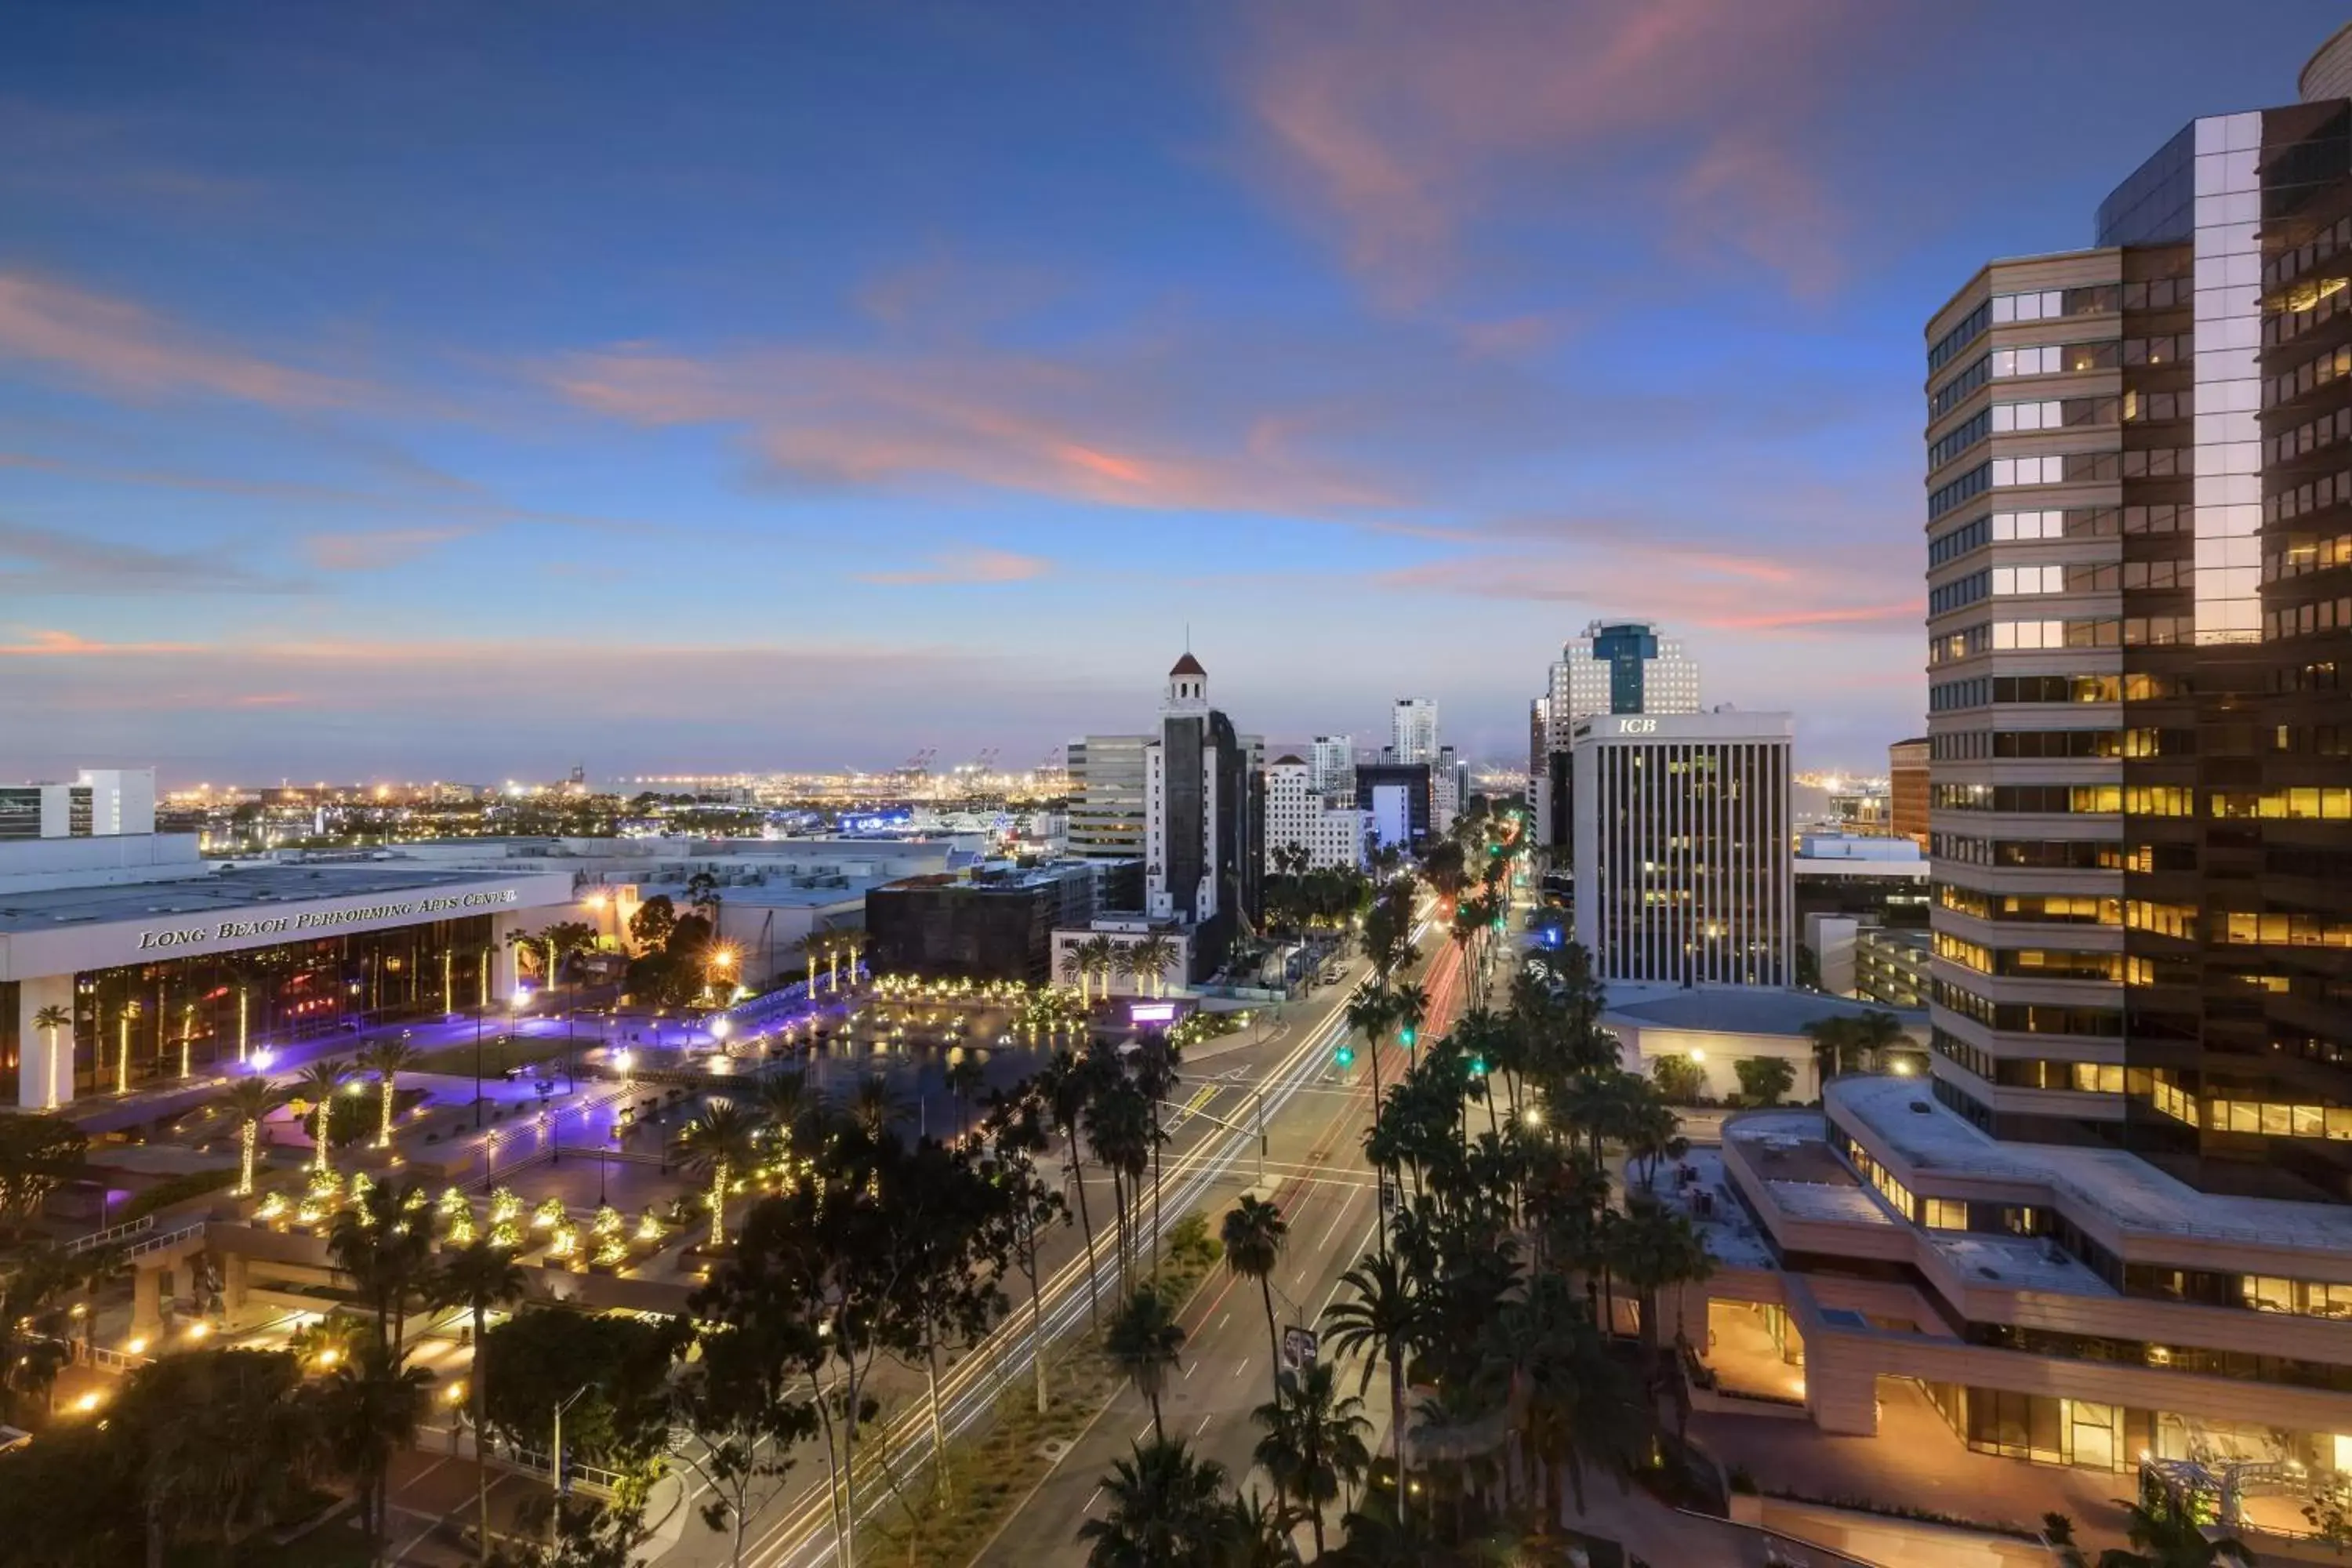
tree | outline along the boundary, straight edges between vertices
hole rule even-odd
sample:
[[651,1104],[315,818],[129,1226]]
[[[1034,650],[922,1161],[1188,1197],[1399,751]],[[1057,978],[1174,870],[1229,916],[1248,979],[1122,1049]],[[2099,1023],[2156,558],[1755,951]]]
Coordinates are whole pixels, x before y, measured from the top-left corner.
[[2099,1558],[2099,1568],[2249,1568],[2255,1557],[2238,1539],[2224,1531],[2210,1537],[2191,1500],[2165,1483],[2158,1475],[2144,1472],[2139,1498],[2126,1504],[2126,1537],[2135,1550],[2107,1549]]
[[1216,1463],[1192,1457],[1182,1441],[1156,1438],[1151,1444],[1135,1446],[1131,1458],[1117,1460],[1102,1486],[1109,1505],[1103,1519],[1089,1519],[1079,1528],[1078,1538],[1089,1543],[1088,1568],[1213,1568],[1232,1538],[1232,1515],[1221,1499],[1226,1474]]
[[58,1115],[0,1112],[0,1216],[18,1223],[37,1215],[50,1193],[79,1173],[85,1163],[89,1138],[79,1129]]
[[1036,1085],[1054,1126],[1065,1137],[1069,1155],[1070,1185],[1076,1190],[1086,1258],[1090,1319],[1098,1328],[1100,1318],[1097,1289],[1093,1232],[1087,1205],[1078,1131],[1094,1091],[1091,1060],[1066,1047],[1057,1048],[1036,1078]]
[[[1641,1301],[1641,1340],[1654,1381],[1662,1333],[1658,1297],[1663,1290],[1705,1279],[1712,1271],[1712,1258],[1685,1215],[1664,1206],[1648,1193],[1637,1193],[1628,1200],[1622,1219],[1611,1238],[1614,1276],[1637,1294]],[[1678,1324],[1676,1339],[1683,1337]]]
[[232,1195],[247,1198],[255,1194],[259,1131],[266,1119],[285,1101],[285,1095],[265,1076],[255,1074],[232,1080],[218,1102],[238,1129],[240,1147],[239,1178]]
[[944,1079],[958,1105],[960,1134],[969,1138],[971,1112],[974,1101],[986,1084],[985,1071],[977,1055],[969,1049],[954,1056],[944,1069]]
[[51,1328],[50,1339],[61,1332],[61,1327],[40,1321],[54,1303],[88,1283],[93,1264],[112,1267],[112,1254],[95,1258],[69,1253],[60,1247],[43,1243],[16,1255],[13,1270],[0,1285],[0,1404],[12,1417],[16,1413],[13,1395],[25,1385],[18,1374],[20,1364],[29,1353],[26,1331]]
[[373,1308],[378,1348],[402,1351],[408,1295],[427,1281],[431,1243],[422,1186],[411,1183],[372,1186],[358,1202],[337,1212],[330,1232],[326,1250],[337,1269],[351,1278]]
[[339,1363],[330,1373],[321,1401],[320,1418],[327,1445],[339,1468],[357,1480],[361,1495],[361,1516],[371,1563],[381,1561],[388,1516],[386,1477],[393,1454],[414,1446],[435,1378],[429,1370],[404,1365],[399,1351],[377,1345],[363,1347],[355,1357]]
[[344,1064],[339,1058],[315,1061],[306,1066],[291,1085],[294,1098],[306,1102],[313,1121],[314,1149],[313,1168],[317,1173],[330,1173],[329,1135],[334,1098],[344,1083]]
[[390,1148],[396,1105],[396,1077],[399,1072],[411,1069],[418,1058],[415,1051],[402,1038],[384,1038],[373,1043],[359,1054],[356,1064],[363,1071],[376,1076],[381,1092],[380,1121],[374,1147]]
[[1102,981],[1102,994],[1107,1000],[1109,994],[1109,981],[1115,970],[1118,955],[1118,945],[1107,935],[1097,934],[1077,943],[1077,950],[1084,957],[1084,970]]
[[[470,1313],[472,1343],[478,1348],[486,1342],[488,1310],[519,1302],[527,1292],[527,1276],[508,1252],[484,1237],[445,1256],[427,1283],[428,1294],[438,1309],[464,1308]],[[488,1466],[478,1463],[478,1555],[486,1564],[489,1549]],[[478,1449],[486,1443],[488,1380],[478,1369],[469,1389],[472,1420]]]
[[1397,1479],[1400,1519],[1407,1516],[1404,1436],[1409,1413],[1405,1394],[1405,1368],[1425,1322],[1420,1289],[1391,1253],[1378,1252],[1360,1261],[1340,1278],[1351,1294],[1348,1300],[1335,1300],[1324,1312],[1334,1355],[1358,1356],[1362,1362],[1358,1394],[1368,1387],[1375,1363],[1385,1360],[1390,1373],[1393,1456]]
[[548,963],[547,981],[551,987],[559,986],[564,960],[572,954],[595,950],[600,936],[595,927],[586,921],[566,921],[549,924],[537,934]]
[[825,960],[833,950],[835,939],[832,932],[813,928],[793,942],[789,950],[802,957],[806,964],[805,994],[812,1001],[817,994],[817,973],[820,963]]
[[1653,1075],[1658,1093],[1670,1104],[1694,1105],[1704,1096],[1706,1083],[1704,1068],[1688,1055],[1670,1055],[1657,1058],[1653,1065]]
[[1105,1351],[1146,1399],[1151,1411],[1155,1435],[1164,1439],[1160,1403],[1168,1373],[1178,1365],[1186,1334],[1155,1286],[1136,1290],[1111,1321],[1105,1336]]
[[730,1563],[741,1568],[749,1527],[784,1491],[794,1445],[815,1433],[819,1421],[814,1401],[797,1393],[808,1369],[821,1365],[825,1352],[807,1321],[795,1318],[780,1321],[712,1328],[700,1335],[698,1359],[675,1381],[671,1405],[677,1422],[692,1438],[671,1450],[709,1493],[698,1510],[708,1529],[730,1535]]
[[[1039,1178],[1035,1158],[1052,1145],[1047,1122],[1051,1112],[1042,1090],[1026,1080],[1011,1094],[1000,1098],[988,1121],[990,1152],[982,1173],[998,1192],[994,1220],[1004,1227],[1003,1247],[1024,1276],[1029,1286],[1030,1350],[1038,1414],[1045,1415],[1049,1407],[1045,1347],[1040,1273],[1044,1238],[1055,1226],[1068,1222],[1069,1210],[1060,1193]],[[1088,1247],[1089,1281],[1091,1285],[1091,1251]]]
[[53,1110],[58,1102],[58,1086],[61,1080],[61,1061],[58,1051],[59,1032],[72,1027],[72,1015],[63,1006],[52,1004],[42,1007],[36,1012],[32,1020],[33,1026],[47,1035],[47,1107]]
[[1777,1105],[1794,1087],[1794,1067],[1784,1058],[1757,1057],[1738,1058],[1734,1065],[1743,1098],[1759,1107],[1769,1108]]
[[715,926],[718,908],[719,903],[719,880],[715,874],[707,869],[698,869],[689,876],[685,885],[688,906]]
[[630,938],[641,952],[667,952],[677,923],[675,902],[666,894],[656,894],[644,900],[629,919],[628,927]]
[[[903,1331],[893,1349],[903,1362],[924,1372],[934,1454],[947,1452],[939,1377],[941,1359],[975,1345],[1004,1314],[1009,1303],[999,1282],[1006,1271],[1013,1231],[1001,1208],[1002,1194],[969,1144],[951,1149],[928,1137],[889,1159],[900,1232],[895,1242],[904,1263],[894,1304],[902,1314]],[[940,1499],[948,1501],[949,1468],[942,1463],[932,1468]]]
[[715,1250],[726,1246],[724,1209],[730,1179],[750,1170],[756,1158],[755,1134],[758,1128],[756,1120],[728,1099],[715,1098],[705,1101],[702,1115],[682,1130],[677,1142],[681,1159],[689,1168],[707,1173],[710,1182],[709,1202],[711,1213],[709,1245]]
[[549,1446],[555,1406],[580,1395],[562,1415],[565,1454],[642,1479],[666,1449],[672,1415],[670,1383],[676,1361],[692,1341],[693,1330],[688,1320],[597,1315],[553,1306],[526,1307],[488,1331],[477,1343],[475,1375],[485,1383],[484,1417],[491,1430],[518,1447],[542,1451]]
[[1268,1372],[1277,1397],[1281,1391],[1281,1363],[1279,1331],[1272,1300],[1271,1277],[1278,1265],[1286,1237],[1287,1225],[1278,1206],[1271,1202],[1244,1194],[1223,1217],[1219,1234],[1228,1266],[1237,1277],[1255,1279],[1260,1286],[1268,1325],[1271,1354]]
[[1149,980],[1150,994],[1162,996],[1166,994],[1165,971],[1178,960],[1181,950],[1178,944],[1165,934],[1153,933],[1128,945],[1126,949],[1133,972],[1139,983]]
[[137,1370],[125,1382],[107,1414],[104,1445],[90,1458],[90,1478],[103,1492],[113,1476],[128,1479],[134,1489],[122,1511],[144,1528],[151,1563],[171,1544],[218,1543],[218,1555],[236,1560],[235,1542],[255,1529],[292,1517],[310,1484],[325,1466],[339,1459],[320,1418],[329,1413],[313,1392],[304,1387],[297,1363],[284,1352],[206,1348],[167,1356]]
[[1366,1436],[1371,1431],[1360,1397],[1339,1393],[1336,1367],[1326,1362],[1306,1366],[1297,1377],[1278,1384],[1275,1399],[1253,1411],[1253,1420],[1265,1429],[1253,1456],[1310,1524],[1318,1559],[1325,1549],[1324,1511],[1347,1489],[1359,1486],[1371,1465]]

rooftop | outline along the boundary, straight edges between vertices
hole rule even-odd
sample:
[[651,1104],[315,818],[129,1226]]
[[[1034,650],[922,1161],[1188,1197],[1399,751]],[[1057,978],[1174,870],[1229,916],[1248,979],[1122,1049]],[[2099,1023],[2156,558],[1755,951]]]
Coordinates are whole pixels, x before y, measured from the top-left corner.
[[21,891],[0,895],[0,934],[56,930],[61,926],[136,921],[156,916],[226,914],[262,905],[477,885],[513,874],[486,870],[433,870],[409,865],[226,867],[210,874],[89,887]]
[[1853,1076],[1835,1079],[1827,1089],[1829,1107],[1868,1131],[1914,1173],[1943,1173],[2047,1186],[2128,1232],[2213,1238],[2256,1246],[2352,1253],[2352,1205],[2204,1194],[2123,1151],[1999,1142],[1938,1103],[1917,1079]]
[[1857,1017],[1870,1012],[1893,1012],[1907,1026],[1925,1031],[1927,1021],[1924,1011],[1893,1009],[1815,992],[1776,987],[1681,985],[1612,984],[1602,1022],[1734,1034],[1798,1036],[1811,1024],[1836,1017]]

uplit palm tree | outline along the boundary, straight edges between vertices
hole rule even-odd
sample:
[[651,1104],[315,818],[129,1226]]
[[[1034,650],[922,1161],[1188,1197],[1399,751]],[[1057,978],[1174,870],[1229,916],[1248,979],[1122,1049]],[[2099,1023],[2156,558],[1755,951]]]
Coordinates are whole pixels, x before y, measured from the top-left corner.
[[756,1158],[755,1134],[759,1126],[754,1117],[724,1098],[706,1101],[702,1115],[681,1131],[679,1147],[683,1160],[689,1166],[708,1173],[711,1182],[709,1200],[711,1217],[709,1245],[715,1249],[725,1247],[724,1205],[730,1181],[735,1174],[749,1170]]
[[1108,999],[1109,993],[1109,981],[1116,966],[1118,947],[1108,935],[1097,934],[1079,943],[1076,950],[1083,955],[1085,972],[1101,980],[1103,998]]
[[832,933],[813,929],[794,942],[788,950],[800,955],[805,961],[807,974],[805,991],[812,1001],[816,994],[816,977],[819,965],[825,956],[833,942]]
[[1089,982],[1091,972],[1086,952],[1087,943],[1082,942],[1069,944],[1062,949],[1059,965],[1060,976],[1065,983],[1076,985],[1079,991],[1082,1004],[1091,1000]]
[[1066,1139],[1069,1153],[1071,1184],[1076,1190],[1086,1258],[1090,1319],[1099,1325],[1093,1237],[1078,1133],[1094,1086],[1087,1062],[1067,1047],[1057,1049],[1037,1076],[1036,1086],[1055,1126]]
[[1166,993],[1166,970],[1179,959],[1180,949],[1177,943],[1164,934],[1154,933],[1130,944],[1128,951],[1134,972],[1139,981],[1148,977],[1153,995],[1164,996]]
[[[858,959],[868,944],[868,939],[864,931],[852,929],[835,932],[830,954],[836,960],[846,959],[852,983],[856,983]],[[839,984],[838,973],[836,968],[829,974],[828,990],[838,992]]]
[[905,1108],[885,1075],[874,1072],[860,1081],[851,1100],[850,1115],[870,1139],[880,1141],[903,1112]]
[[356,1066],[377,1078],[381,1094],[380,1125],[374,1146],[380,1149],[391,1147],[395,1108],[396,1075],[414,1067],[419,1056],[404,1038],[384,1038],[373,1043],[358,1055]]
[[35,1027],[45,1032],[47,1037],[47,1087],[44,1109],[55,1110],[60,1104],[58,1090],[60,1074],[58,1047],[59,1031],[72,1027],[72,1018],[68,1010],[61,1005],[48,1005],[37,1010],[32,1021]]
[[240,1175],[233,1196],[249,1197],[255,1193],[259,1130],[268,1116],[285,1102],[286,1096],[265,1077],[257,1074],[236,1079],[230,1084],[218,1103],[237,1124],[240,1145]]
[[344,1083],[344,1064],[339,1058],[316,1061],[306,1067],[291,1086],[294,1097],[309,1102],[313,1108],[315,1145],[313,1169],[322,1173],[330,1170],[329,1131],[334,1097]]
[[599,941],[595,926],[584,921],[566,921],[550,924],[539,932],[539,941],[548,963],[548,984],[551,990],[559,985],[563,960],[572,954],[594,950]]
[[130,1064],[131,1033],[133,1023],[142,1016],[144,1007],[137,998],[125,1000],[118,1015],[119,1041],[117,1093],[127,1093],[130,1087]]
[[1272,1300],[1271,1277],[1278,1265],[1286,1239],[1287,1225],[1278,1206],[1272,1202],[1244,1194],[1223,1218],[1220,1234],[1227,1264],[1236,1276],[1259,1282],[1267,1321],[1271,1352],[1270,1376],[1277,1397],[1281,1391],[1280,1336]]
[[[469,1394],[472,1403],[472,1420],[478,1446],[485,1442],[487,1379],[483,1373],[482,1351],[489,1310],[520,1301],[527,1290],[527,1275],[508,1253],[484,1238],[446,1256],[430,1282],[430,1292],[436,1307],[466,1309],[470,1312],[475,1363]],[[478,1464],[478,1561],[488,1564],[490,1541],[488,1502],[489,1466]]]
[[1138,1289],[1114,1317],[1104,1337],[1105,1352],[1129,1377],[1150,1405],[1155,1436],[1164,1440],[1161,1415],[1161,1397],[1169,1373],[1178,1365],[1186,1336],[1183,1330],[1155,1286]]

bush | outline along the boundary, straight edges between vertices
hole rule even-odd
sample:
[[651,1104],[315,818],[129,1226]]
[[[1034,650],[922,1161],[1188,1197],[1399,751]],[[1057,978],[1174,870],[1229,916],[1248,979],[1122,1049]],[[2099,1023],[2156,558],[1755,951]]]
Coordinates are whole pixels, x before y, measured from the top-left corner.
[[1735,1069],[1739,1080],[1743,1097],[1764,1108],[1775,1107],[1793,1089],[1795,1074],[1793,1065],[1783,1058],[1744,1058],[1735,1061]]
[[1215,1263],[1222,1255],[1222,1245],[1211,1232],[1208,1218],[1198,1211],[1186,1215],[1170,1230],[1169,1249],[1176,1258],[1205,1268]]
[[1659,1058],[1653,1066],[1653,1076],[1662,1098],[1671,1104],[1688,1105],[1696,1102],[1705,1091],[1705,1074],[1698,1063],[1689,1056],[1675,1055]]
[[114,1215],[114,1224],[130,1223],[186,1200],[232,1186],[237,1180],[238,1171],[234,1167],[180,1173],[168,1178],[133,1195]]

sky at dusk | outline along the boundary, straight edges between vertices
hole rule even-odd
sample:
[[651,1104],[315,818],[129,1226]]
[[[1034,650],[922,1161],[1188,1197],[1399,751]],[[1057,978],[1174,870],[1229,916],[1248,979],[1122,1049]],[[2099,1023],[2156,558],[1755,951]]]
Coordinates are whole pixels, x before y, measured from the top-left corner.
[[2347,14],[2317,0],[1935,5],[1878,0],[1048,4],[110,4],[10,6],[0,94],[0,779],[152,762],[169,781],[458,777],[894,764],[920,746],[1026,767],[1071,733],[1142,727],[1186,636],[1243,730],[1379,735],[1393,696],[1436,697],[1448,739],[1477,757],[1524,756],[1526,709],[1560,641],[1600,615],[1656,618],[1695,647],[1707,700],[1798,713],[1801,764],[1862,766],[1923,724],[1922,323],[1987,257],[2087,246],[2096,201],[2191,116],[2293,100],[2296,68]]

